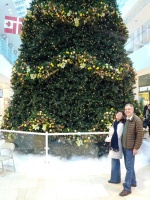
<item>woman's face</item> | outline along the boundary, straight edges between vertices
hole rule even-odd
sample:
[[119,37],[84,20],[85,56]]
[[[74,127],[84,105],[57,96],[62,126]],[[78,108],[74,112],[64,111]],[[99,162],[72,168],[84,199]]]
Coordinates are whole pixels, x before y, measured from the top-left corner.
[[122,119],[123,119],[123,115],[122,112],[118,112],[116,115],[116,120],[119,121]]

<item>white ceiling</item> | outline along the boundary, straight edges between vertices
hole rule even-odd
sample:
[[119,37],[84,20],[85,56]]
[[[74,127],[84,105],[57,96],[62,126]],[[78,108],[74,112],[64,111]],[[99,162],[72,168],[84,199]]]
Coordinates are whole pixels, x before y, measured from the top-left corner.
[[[4,33],[4,22],[5,16],[13,16],[18,17],[17,11],[16,10],[14,6],[13,0],[0,0],[0,34],[5,34],[7,33]],[[20,36],[16,34],[9,34],[11,33],[7,34],[8,40],[8,44],[9,43],[13,44],[13,49],[18,51],[18,49],[21,43]]]
[[139,0],[136,2],[138,3],[134,5],[132,9],[128,12],[127,13],[124,17],[124,19],[125,21],[127,17],[131,17],[131,18],[127,24],[128,30],[129,30],[129,34],[132,34],[134,32],[140,27],[144,24],[149,20],[150,20],[150,0],[146,2],[148,3],[146,4],[144,0]]

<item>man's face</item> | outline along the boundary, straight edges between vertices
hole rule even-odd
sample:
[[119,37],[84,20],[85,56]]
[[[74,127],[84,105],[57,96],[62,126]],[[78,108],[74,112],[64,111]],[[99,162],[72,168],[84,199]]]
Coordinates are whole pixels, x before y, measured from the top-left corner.
[[125,113],[128,118],[130,118],[133,114],[134,110],[133,107],[132,107],[128,105],[129,106],[125,106]]

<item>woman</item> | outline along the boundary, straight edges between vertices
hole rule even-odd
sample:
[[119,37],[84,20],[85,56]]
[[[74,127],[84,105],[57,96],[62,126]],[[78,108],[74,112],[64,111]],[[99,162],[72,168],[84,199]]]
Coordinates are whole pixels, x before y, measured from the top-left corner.
[[122,150],[121,139],[123,131],[125,118],[125,113],[122,111],[118,111],[116,115],[116,119],[113,125],[109,131],[109,137],[106,138],[105,142],[110,142],[110,146],[109,157],[111,157],[111,176],[109,181],[107,182],[112,183],[120,183],[121,181],[121,175],[120,164],[120,160],[122,157]]

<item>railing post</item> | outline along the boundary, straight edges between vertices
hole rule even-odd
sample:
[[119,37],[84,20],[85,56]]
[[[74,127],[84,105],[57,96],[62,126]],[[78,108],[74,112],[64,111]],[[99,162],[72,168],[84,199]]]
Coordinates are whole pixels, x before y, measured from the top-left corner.
[[48,158],[48,148],[49,150],[48,143],[48,132],[46,132],[45,137],[45,151],[46,155],[45,156],[45,161],[47,165],[49,163]]

